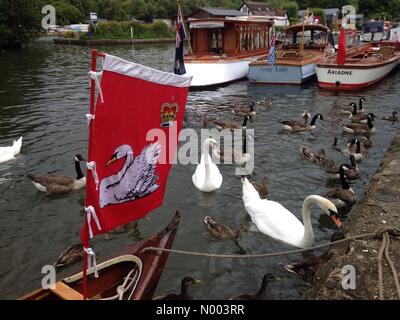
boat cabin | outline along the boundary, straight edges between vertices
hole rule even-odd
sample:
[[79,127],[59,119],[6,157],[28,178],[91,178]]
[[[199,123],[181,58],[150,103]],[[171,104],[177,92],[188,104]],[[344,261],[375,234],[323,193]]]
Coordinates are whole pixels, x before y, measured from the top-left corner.
[[227,18],[195,19],[191,19],[187,21],[190,32],[190,39],[192,52],[188,54],[185,58],[195,58],[202,56],[205,58],[226,58],[232,56],[252,56],[265,54],[269,50],[271,22],[264,20],[249,19],[248,17],[229,17]]
[[300,24],[294,26],[288,27],[285,31],[285,38],[282,47],[283,50],[299,50],[324,51],[328,44],[328,35],[329,29],[322,25],[304,25]]

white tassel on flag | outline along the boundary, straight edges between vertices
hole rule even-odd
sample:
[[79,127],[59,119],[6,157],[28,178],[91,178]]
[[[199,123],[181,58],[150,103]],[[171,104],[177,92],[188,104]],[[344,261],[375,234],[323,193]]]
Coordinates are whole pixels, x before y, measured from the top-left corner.
[[95,115],[91,114],[86,114],[87,124],[89,126],[91,121],[95,119]]
[[92,248],[89,248],[83,247],[84,251],[87,255],[87,268],[89,272],[93,272],[96,279],[97,277],[98,279],[98,274],[96,261],[96,257],[94,251],[93,252]]
[[102,76],[102,72],[89,71],[88,74],[89,81],[90,80],[94,80],[95,84],[100,96],[101,102],[104,103],[103,95],[102,90],[100,84],[99,76],[100,77]]
[[85,208],[87,222],[88,226],[90,240],[91,239],[93,238],[93,233],[91,225],[91,218],[92,220],[92,217],[95,222],[98,229],[101,230],[101,227],[97,216],[95,210],[93,206],[90,206]]
[[91,171],[92,171],[92,173],[96,186],[96,190],[98,190],[99,182],[99,180],[96,169],[96,163],[93,161],[87,163],[87,169]]

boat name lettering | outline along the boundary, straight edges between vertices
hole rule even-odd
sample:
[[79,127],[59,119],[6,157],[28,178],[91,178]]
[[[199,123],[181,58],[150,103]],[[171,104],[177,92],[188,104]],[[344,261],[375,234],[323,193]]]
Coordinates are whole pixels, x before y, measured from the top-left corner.
[[265,66],[267,67],[262,67],[261,70],[263,72],[269,72],[282,73],[286,73],[288,72],[288,68],[287,67],[279,66],[274,66],[276,67],[270,66]]
[[326,73],[333,75],[339,75],[350,76],[352,75],[352,71],[336,70],[328,69],[328,72]]

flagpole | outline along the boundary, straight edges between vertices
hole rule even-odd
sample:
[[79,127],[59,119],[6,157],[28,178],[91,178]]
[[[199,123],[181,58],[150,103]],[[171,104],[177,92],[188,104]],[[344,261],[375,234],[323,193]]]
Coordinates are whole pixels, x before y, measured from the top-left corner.
[[304,47],[305,31],[305,21],[307,16],[307,21],[308,19],[308,7],[306,11],[306,18],[305,16],[303,20],[302,34],[301,51],[302,57],[304,52]]
[[191,45],[190,31],[188,30],[187,30],[183,14],[181,3],[182,2],[181,0],[177,0],[178,6],[180,10],[179,11],[181,16],[183,28],[186,36],[188,40],[189,46],[189,52],[192,53],[193,53]]

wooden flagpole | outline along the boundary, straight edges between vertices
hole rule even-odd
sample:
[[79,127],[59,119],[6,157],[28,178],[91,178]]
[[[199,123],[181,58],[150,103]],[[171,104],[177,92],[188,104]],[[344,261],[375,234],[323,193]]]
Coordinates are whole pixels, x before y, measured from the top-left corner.
[[186,36],[188,40],[189,46],[189,52],[191,53],[193,52],[192,49],[191,45],[190,30],[187,29],[186,26],[183,13],[181,4],[181,0],[177,0],[178,6],[180,10],[179,10],[181,17],[184,30]]

